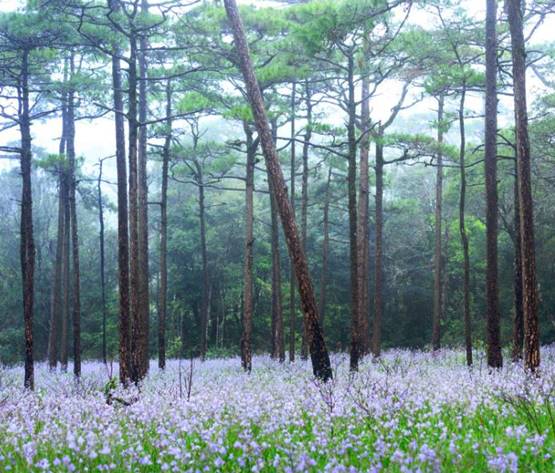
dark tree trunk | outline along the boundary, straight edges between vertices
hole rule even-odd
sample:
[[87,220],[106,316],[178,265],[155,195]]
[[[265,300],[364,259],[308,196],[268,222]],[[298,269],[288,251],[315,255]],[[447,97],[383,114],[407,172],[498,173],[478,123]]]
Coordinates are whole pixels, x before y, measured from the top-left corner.
[[384,160],[383,151],[383,130],[380,125],[376,143],[376,161],[375,165],[376,183],[375,206],[375,271],[374,282],[375,286],[374,303],[374,314],[372,336],[372,353],[375,358],[381,356],[381,332],[383,313],[383,189]]
[[368,302],[368,271],[369,239],[368,228],[369,186],[369,148],[370,144],[369,135],[369,122],[370,118],[369,107],[369,78],[364,75],[362,82],[361,119],[361,125],[360,129],[362,134],[360,141],[359,170],[359,190],[358,213],[357,248],[358,255],[357,260],[358,268],[357,272],[358,296],[358,306],[360,346],[361,355],[368,352],[369,345]]
[[487,349],[487,358],[488,366],[498,368],[502,366],[502,356],[500,334],[500,317],[497,280],[498,267],[497,248],[498,224],[497,166],[497,72],[497,40],[496,36],[497,4],[496,0],[487,0],[486,29],[486,93],[485,116],[485,172],[486,194],[486,301]]
[[63,201],[64,221],[63,234],[62,257],[62,325],[60,347],[60,356],[61,370],[66,373],[68,365],[68,338],[69,328],[70,306],[70,216],[69,193],[69,175],[66,168],[64,177],[63,190],[64,199]]
[[34,281],[35,255],[35,248],[33,232],[32,203],[31,168],[32,163],[30,109],[29,102],[29,51],[25,50],[22,57],[22,64],[18,87],[19,113],[19,123],[21,139],[21,148],[20,163],[22,180],[20,252],[22,277],[25,354],[24,359],[24,386],[28,389],[34,389],[33,327]]
[[[117,168],[118,212],[118,259],[119,303],[119,375],[121,383],[126,384],[129,380],[131,375],[130,342],[130,321],[129,266],[129,242],[128,238],[129,230],[127,191],[127,178],[125,142],[125,134],[121,69],[119,57],[120,53],[119,47],[114,46],[114,54],[112,58],[112,69],[113,97],[115,113],[116,154]],[[115,0],[108,0],[109,7],[115,11],[119,10],[119,2]]]
[[[140,50],[138,54],[139,78],[139,100],[138,117],[139,121],[138,138],[138,178],[137,183],[138,193],[137,200],[138,204],[137,221],[139,263],[138,264],[138,277],[137,308],[138,325],[135,333],[138,338],[137,345],[138,352],[137,357],[137,374],[139,379],[144,378],[148,372],[149,364],[149,324],[150,314],[149,291],[149,261],[148,228],[148,193],[147,170],[147,128],[146,124],[147,118],[148,95],[147,86],[147,63],[146,52],[148,45],[146,34],[142,32],[139,42]],[[146,0],[142,0],[142,14],[148,13],[148,4]]]
[[129,37],[130,51],[128,70],[128,124],[129,146],[128,155],[129,177],[129,233],[130,255],[130,305],[131,327],[131,380],[137,383],[140,379],[140,368],[142,359],[141,352],[141,340],[142,334],[139,305],[140,273],[139,237],[138,218],[138,139],[139,125],[137,112],[138,102],[137,41],[136,33],[132,31]]
[[252,368],[252,348],[251,344],[252,328],[253,306],[253,252],[254,248],[253,221],[254,172],[256,148],[252,132],[248,124],[245,121],[243,125],[246,137],[247,156],[246,171],[245,216],[245,242],[244,265],[244,286],[243,293],[244,305],[242,317],[241,356],[241,360],[242,366],[245,371],[250,372]]
[[[303,248],[306,255],[307,235],[308,200],[308,182],[309,166],[308,162],[309,152],[309,148],[312,132],[312,96],[309,81],[305,79],[305,98],[307,113],[307,121],[302,152],[302,179],[301,202],[301,231]],[[301,359],[306,360],[308,357],[308,353],[306,335],[306,327],[303,325],[301,352]]]
[[198,182],[199,200],[199,212],[200,234],[201,253],[202,263],[202,289],[201,312],[201,359],[204,360],[206,356],[208,345],[208,330],[210,310],[210,282],[208,266],[207,246],[206,235],[206,218],[205,214],[206,208],[205,204],[204,183],[204,178],[201,166],[195,161]]
[[511,37],[513,72],[514,102],[519,189],[522,273],[524,328],[524,363],[526,368],[534,372],[539,367],[540,359],[538,314],[537,312],[538,300],[536,276],[534,225],[530,161],[531,161],[528,131],[528,124],[526,94],[526,55],[523,31],[522,6],[521,0],[506,0],[506,6]]
[[[73,331],[73,349],[74,371],[75,377],[79,378],[81,374],[81,324],[80,320],[81,316],[80,293],[80,272],[79,249],[77,214],[76,205],[76,166],[75,143],[75,119],[74,100],[75,92],[71,88],[68,93],[67,114],[67,152],[69,172],[68,184],[69,192],[69,203],[71,231],[72,263],[72,309]],[[74,78],[74,56],[72,52],[70,59],[71,78]]]
[[316,302],[309,274],[307,263],[299,236],[291,203],[276,150],[273,142],[272,135],[264,106],[263,98],[254,73],[243,27],[236,4],[234,0],[224,0],[227,15],[233,30],[235,46],[239,56],[240,64],[263,152],[270,177],[291,259],[299,289],[302,311],[304,315],[314,376],[327,382],[332,376],[332,372],[328,353],[320,326]]
[[171,81],[168,80],[166,86],[166,133],[162,155],[162,173],[161,196],[160,263],[159,310],[158,340],[159,368],[165,370],[166,360],[166,326],[167,304],[167,217],[168,172],[169,168],[170,152],[172,137],[172,92]]
[[99,172],[97,184],[97,203],[99,211],[99,236],[100,258],[100,273],[101,293],[102,315],[102,355],[103,363],[107,364],[107,344],[106,329],[107,319],[106,296],[105,265],[105,232],[104,211],[104,207],[102,191],[103,159],[99,159]]
[[[435,222],[434,226],[435,234],[434,267],[433,325],[432,330],[432,350],[438,350],[441,345],[441,323],[443,316],[442,310],[443,306],[443,277],[442,273],[443,265],[442,234],[442,212],[443,190],[443,156],[441,148],[437,154],[436,187],[435,216]],[[443,142],[444,95],[442,93],[438,98],[438,126],[437,137],[440,147]]]
[[512,356],[512,360],[516,362],[522,359],[523,350],[524,332],[523,300],[522,273],[521,237],[520,220],[520,208],[518,190],[518,165],[515,158],[514,198],[514,227],[513,234],[514,256],[514,272],[513,276],[514,298],[513,336]]
[[466,85],[463,83],[458,114],[459,121],[460,135],[459,161],[460,181],[459,214],[459,230],[463,252],[463,311],[466,359],[468,367],[472,365],[472,349],[471,326],[470,299],[470,272],[469,249],[469,243],[465,225],[466,180],[465,159],[465,152],[466,143],[464,113],[464,108],[466,92]]
[[[296,122],[295,118],[296,110],[296,83],[292,82],[291,109],[291,130],[290,165],[291,172],[290,177],[290,195],[293,217],[295,217],[295,184],[296,162],[296,148],[295,144],[296,134]],[[292,264],[290,268],[289,290],[290,294],[289,305],[289,323],[290,327],[289,338],[289,362],[295,362],[296,340],[296,323],[297,325],[296,314],[295,287],[295,271]]]
[[323,214],[323,233],[322,256],[322,262],[320,286],[319,312],[320,316],[320,325],[323,331],[326,306],[326,298],[328,269],[329,247],[329,216],[330,194],[330,187],[332,172],[332,168],[330,165],[328,172],[324,201]]
[[361,345],[360,320],[359,313],[359,285],[358,274],[359,270],[357,248],[357,185],[356,181],[357,173],[356,153],[357,149],[356,134],[356,112],[354,66],[353,52],[348,55],[348,122],[347,126],[348,144],[348,198],[349,220],[350,264],[351,302],[351,338],[350,361],[350,370],[354,371],[358,370],[358,362],[362,352]]
[[[277,359],[281,362],[285,362],[285,352],[283,326],[283,313],[281,289],[281,261],[279,235],[279,219],[273,190],[271,187],[271,180],[268,174],[268,182],[270,197],[271,229],[272,276],[272,338],[271,357]],[[271,123],[274,142],[276,142],[276,137],[277,129],[275,121]]]

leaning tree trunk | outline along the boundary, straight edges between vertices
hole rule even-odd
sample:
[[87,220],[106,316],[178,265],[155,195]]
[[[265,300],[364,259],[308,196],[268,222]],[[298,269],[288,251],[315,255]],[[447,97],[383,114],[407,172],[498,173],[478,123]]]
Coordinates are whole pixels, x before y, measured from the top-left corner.
[[466,91],[466,85],[463,83],[458,114],[460,131],[459,163],[460,179],[459,214],[459,230],[463,252],[463,311],[466,357],[467,365],[472,366],[472,350],[471,327],[470,300],[470,274],[469,243],[465,223],[466,182],[465,157],[466,138],[465,133],[464,108]]
[[384,164],[383,147],[383,130],[380,125],[376,145],[376,154],[375,173],[376,177],[375,210],[375,271],[374,282],[375,286],[374,303],[374,314],[372,336],[372,353],[375,358],[381,356],[381,331],[383,315],[383,213],[383,194],[384,190],[383,185]]
[[486,204],[486,318],[487,332],[487,358],[488,366],[498,368],[502,366],[502,356],[500,334],[500,316],[498,294],[498,259],[497,255],[498,221],[497,168],[497,62],[497,40],[496,36],[497,0],[487,0],[486,29],[486,93],[485,116],[485,170]]
[[370,118],[369,105],[369,79],[366,74],[362,80],[361,119],[360,117],[361,125],[360,129],[362,134],[360,141],[359,166],[359,187],[357,243],[357,251],[358,255],[357,260],[358,268],[357,273],[358,295],[358,308],[360,345],[361,355],[367,353],[369,345],[368,322],[368,268],[369,242],[368,227],[369,185],[369,148],[370,144],[369,135],[369,122]]
[[307,262],[305,257],[294,216],[276,149],[273,142],[272,135],[265,109],[262,95],[255,76],[244,31],[235,0],[224,0],[228,18],[232,26],[235,46],[238,53],[241,69],[245,82],[248,96],[266,163],[268,169],[292,263],[294,268],[300,296],[302,309],[304,316],[314,376],[325,381],[333,378],[329,356],[320,326],[316,302],[309,274]]
[[[303,143],[302,156],[302,176],[301,199],[301,233],[303,248],[306,255],[307,237],[308,198],[308,181],[309,167],[308,162],[310,141],[312,134],[312,96],[309,82],[305,79],[305,97],[307,112],[307,121],[305,134]],[[301,359],[306,360],[308,356],[306,334],[306,327],[303,325],[301,352]]]
[[348,189],[349,231],[350,253],[350,272],[351,294],[351,338],[350,361],[350,370],[354,371],[358,370],[358,362],[362,352],[361,347],[361,341],[359,309],[359,283],[358,274],[359,272],[357,246],[357,213],[356,156],[357,146],[355,130],[356,124],[356,106],[355,95],[354,60],[352,52],[348,57],[348,123],[347,127],[348,141],[348,175],[347,179]]
[[[72,309],[73,331],[73,345],[74,373],[75,377],[79,378],[81,374],[81,324],[80,319],[81,315],[80,294],[80,272],[79,251],[78,228],[76,204],[76,181],[75,128],[74,91],[70,90],[68,94],[67,144],[67,152],[69,171],[69,201],[71,232],[72,262]],[[74,77],[74,60],[73,53],[70,59],[71,77]]]
[[[295,216],[295,184],[296,162],[296,128],[295,130],[296,123],[295,119],[296,109],[296,83],[292,82],[291,109],[291,134],[290,157],[290,167],[291,171],[290,180],[290,195],[293,217]],[[295,362],[296,340],[296,312],[295,289],[295,271],[292,264],[290,270],[289,289],[290,294],[289,305],[289,323],[290,327],[289,336],[289,362]]]
[[254,247],[253,220],[254,170],[256,149],[250,128],[248,124],[244,121],[244,129],[246,136],[247,157],[246,170],[245,213],[245,242],[244,265],[244,304],[242,318],[241,357],[242,366],[245,371],[250,372],[252,368],[252,348],[251,344],[252,328],[253,306],[253,253]]
[[[120,61],[119,57],[121,53],[119,47],[114,44],[114,53],[112,57],[112,74],[113,96],[115,115],[115,125],[116,147],[118,207],[118,269],[119,291],[119,375],[121,383],[126,384],[131,377],[130,340],[129,262],[129,242],[128,237],[129,229],[127,191],[127,178],[125,142],[125,134],[123,102],[123,93]],[[118,10],[119,1],[113,0],[108,0],[109,7],[113,10]]]
[[166,361],[166,326],[167,304],[167,202],[170,152],[172,137],[172,92],[171,81],[169,79],[166,85],[166,133],[162,155],[162,179],[161,188],[160,247],[160,276],[159,297],[158,346],[158,352],[159,358],[158,363],[160,369],[165,369]]
[[538,313],[538,300],[536,276],[533,201],[531,182],[531,164],[530,147],[528,133],[528,124],[526,94],[526,55],[523,31],[522,6],[521,0],[506,0],[506,6],[511,37],[513,70],[513,77],[515,120],[519,187],[522,271],[523,291],[524,341],[524,361],[525,367],[533,372],[539,367],[540,359]]
[[24,50],[22,58],[22,64],[18,87],[18,97],[20,110],[19,119],[19,125],[21,137],[21,149],[20,162],[22,181],[21,216],[20,229],[20,249],[22,280],[25,353],[24,358],[24,387],[28,389],[34,389],[33,327],[34,281],[35,257],[35,248],[33,232],[31,170],[32,155],[31,142],[31,131],[29,97],[29,50]]
[[514,291],[513,343],[512,346],[512,360],[516,362],[522,359],[524,332],[523,299],[522,274],[521,235],[520,220],[520,208],[518,192],[518,165],[515,158],[514,195],[514,220],[513,227],[514,263],[513,285]]
[[[432,348],[437,351],[441,345],[441,326],[443,302],[443,277],[442,273],[443,265],[442,236],[442,211],[443,189],[443,154],[441,149],[439,149],[437,155],[436,186],[435,217],[435,222],[434,226],[435,234],[434,267],[434,285],[433,308]],[[437,133],[438,143],[441,147],[443,140],[444,95],[442,93],[438,98],[438,129]]]
[[[149,320],[150,316],[149,287],[148,202],[147,161],[147,125],[146,127],[148,102],[147,79],[147,65],[146,52],[148,45],[146,33],[142,33],[139,41],[140,51],[138,55],[139,77],[139,98],[138,117],[139,121],[138,138],[138,163],[137,196],[138,208],[137,217],[138,249],[139,259],[138,290],[137,294],[138,300],[138,325],[136,333],[139,339],[137,346],[139,353],[137,354],[139,379],[144,378],[148,372],[149,364]],[[148,13],[148,4],[146,0],[142,0],[142,14]]]

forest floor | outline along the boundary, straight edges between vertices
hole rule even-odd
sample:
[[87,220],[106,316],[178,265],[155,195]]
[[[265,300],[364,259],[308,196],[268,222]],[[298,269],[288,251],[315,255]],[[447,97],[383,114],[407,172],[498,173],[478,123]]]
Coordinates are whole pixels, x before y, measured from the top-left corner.
[[165,372],[160,372],[153,361],[150,373],[141,388],[110,390],[108,369],[99,362],[84,363],[82,381],[76,385],[70,373],[50,373],[42,363],[37,368],[35,393],[25,393],[20,387],[24,376],[20,367],[0,370],[0,472],[100,472],[181,472],[226,471],[347,472],[370,471],[414,472],[555,471],[555,347],[542,350],[542,376],[530,377],[518,365],[507,363],[503,369],[489,374],[479,353],[473,370],[465,368],[463,352],[444,350],[436,354],[396,350],[386,352],[379,362],[365,361],[356,377],[348,374],[348,359],[343,355],[334,355],[335,379],[324,385],[313,381],[309,362],[279,364],[263,356],[254,357],[252,374],[242,373],[238,359],[220,359],[194,363],[191,377],[191,362],[171,360]]

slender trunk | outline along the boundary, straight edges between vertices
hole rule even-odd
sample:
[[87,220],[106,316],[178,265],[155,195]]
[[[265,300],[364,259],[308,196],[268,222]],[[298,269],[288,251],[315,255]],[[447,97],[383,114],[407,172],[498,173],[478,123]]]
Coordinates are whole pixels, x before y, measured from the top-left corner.
[[485,170],[486,204],[486,309],[487,341],[487,358],[488,366],[498,368],[502,366],[502,356],[500,334],[500,317],[497,279],[498,269],[497,244],[498,232],[497,160],[497,89],[497,40],[496,36],[497,0],[487,0],[486,27],[486,81],[485,126]]
[[233,30],[235,46],[239,57],[241,70],[245,81],[248,96],[266,163],[268,169],[292,263],[294,268],[300,296],[302,310],[307,328],[307,335],[314,376],[325,381],[333,378],[329,356],[319,323],[318,311],[306,260],[299,235],[293,211],[293,207],[288,195],[284,177],[273,140],[260,89],[255,76],[243,27],[235,0],[225,0],[224,4]]
[[252,349],[251,345],[252,327],[253,305],[253,249],[254,244],[253,225],[253,205],[254,183],[254,173],[256,146],[253,139],[252,131],[245,121],[243,125],[245,131],[247,151],[246,176],[245,211],[245,242],[244,265],[244,307],[242,319],[241,358],[242,367],[245,371],[250,372],[252,367]]
[[201,245],[202,269],[202,289],[201,312],[201,359],[204,360],[206,356],[208,341],[208,327],[210,308],[209,298],[210,286],[208,268],[207,246],[206,239],[205,195],[204,192],[204,178],[201,166],[195,161],[198,180],[199,202],[200,243]]
[[351,306],[351,339],[350,362],[350,370],[354,371],[358,370],[358,362],[361,355],[361,340],[359,310],[359,291],[357,241],[358,230],[357,215],[356,155],[357,147],[355,130],[356,124],[356,110],[355,93],[354,70],[354,60],[352,52],[348,57],[348,123],[347,127],[349,154],[348,155],[348,198],[349,220],[350,262]]
[[329,246],[329,216],[330,194],[330,187],[332,172],[332,167],[330,166],[328,170],[328,175],[326,184],[326,188],[324,200],[323,215],[323,233],[322,256],[322,264],[320,286],[319,311],[320,317],[320,326],[324,329],[324,323],[326,307],[326,298],[327,284],[328,268]]
[[60,347],[60,356],[61,370],[66,373],[68,365],[68,340],[70,308],[70,216],[69,193],[69,177],[67,169],[64,171],[63,194],[63,201],[64,221],[63,234],[62,257],[62,325]]
[[524,332],[523,301],[522,272],[521,238],[520,219],[520,208],[518,190],[518,166],[515,158],[514,200],[514,228],[513,233],[514,255],[514,272],[513,276],[514,298],[513,338],[512,356],[512,360],[516,362],[522,359]]
[[128,123],[129,145],[128,157],[129,175],[129,231],[130,253],[130,306],[131,328],[131,380],[137,383],[140,379],[140,368],[142,359],[141,352],[141,341],[142,333],[141,329],[139,292],[140,278],[138,212],[138,139],[139,124],[137,113],[138,98],[137,91],[138,85],[137,62],[137,39],[134,31],[129,36],[130,48],[130,53],[128,69]]
[[[303,248],[306,255],[307,235],[308,200],[308,182],[309,166],[308,162],[309,152],[309,148],[312,132],[312,97],[309,80],[305,80],[305,98],[307,113],[307,121],[302,152],[302,179],[301,202],[301,232]],[[306,334],[306,328],[303,323],[301,351],[301,359],[306,360],[308,357]]]
[[99,212],[99,236],[100,258],[100,271],[101,293],[102,315],[102,355],[103,363],[106,364],[107,360],[106,326],[107,320],[106,297],[105,264],[105,232],[104,211],[104,207],[101,182],[102,184],[103,162],[102,158],[99,162],[99,172],[97,184],[97,201]]
[[[442,310],[443,306],[443,278],[442,271],[443,261],[442,238],[442,211],[443,189],[443,156],[441,148],[437,154],[436,187],[435,216],[435,240],[434,263],[434,285],[433,308],[432,348],[437,351],[441,345],[441,323],[443,316]],[[437,137],[440,147],[443,142],[443,134],[444,96],[442,93],[438,98],[438,126]]]
[[522,4],[521,0],[506,0],[506,5],[511,36],[513,71],[514,100],[519,189],[522,274],[524,329],[524,366],[533,372],[540,366],[539,330],[537,305],[538,301],[536,274],[533,204],[530,163],[531,159],[528,132],[528,124],[526,94],[526,55],[523,31]]
[[166,133],[162,156],[162,174],[161,197],[160,262],[159,310],[158,342],[159,364],[159,369],[165,369],[166,359],[166,329],[167,293],[167,203],[170,151],[172,138],[172,92],[171,81],[168,80],[166,86]]
[[370,144],[369,135],[369,122],[370,118],[369,107],[369,78],[365,75],[362,81],[361,118],[361,126],[360,128],[362,135],[360,142],[359,167],[359,189],[358,212],[357,247],[358,256],[357,260],[358,268],[357,273],[358,295],[358,306],[360,346],[361,355],[366,354],[369,346],[368,321],[368,255],[369,251],[368,228],[369,186],[369,148]]
[[[51,300],[48,346],[48,361],[50,370],[55,370],[58,362],[58,325],[61,320],[61,295],[62,273],[62,257],[64,218],[63,195],[63,182],[65,170],[65,161],[64,157],[65,153],[66,141],[65,137],[66,129],[65,123],[66,119],[66,93],[62,94],[62,135],[60,140],[59,151],[60,160],[64,160],[58,165],[58,214],[57,233],[56,254],[55,256],[53,284]],[[64,70],[64,83],[66,78],[67,74]]]
[[[121,53],[119,47],[114,44],[114,53],[112,57],[112,70],[113,96],[115,115],[116,154],[117,170],[118,212],[118,269],[119,291],[119,375],[121,383],[126,384],[129,380],[131,375],[130,342],[130,321],[129,266],[129,219],[127,193],[127,178],[125,142],[125,134],[121,69],[119,57]],[[115,0],[107,0],[111,10],[119,10],[119,2]]]
[[[138,138],[138,178],[137,182],[138,194],[137,230],[138,234],[138,253],[139,257],[138,268],[138,277],[137,308],[138,325],[136,333],[138,338],[137,348],[138,374],[139,379],[144,378],[148,372],[149,364],[149,324],[150,314],[149,291],[149,261],[148,228],[148,193],[147,170],[147,128],[146,124],[147,118],[148,95],[147,86],[147,63],[146,52],[148,45],[146,33],[141,33],[139,41],[140,50],[138,54],[139,78],[139,90],[138,117],[139,121]],[[142,13],[148,13],[148,4],[146,0],[142,0]]]
[[384,167],[383,144],[383,131],[380,125],[376,145],[376,161],[375,165],[376,183],[375,208],[375,271],[374,282],[375,286],[374,303],[374,314],[372,336],[372,353],[375,358],[381,356],[381,332],[383,313],[383,179]]
[[460,133],[459,163],[460,179],[459,218],[459,230],[463,252],[463,309],[466,356],[467,365],[472,366],[472,349],[471,326],[470,301],[470,272],[469,249],[469,243],[465,225],[466,180],[465,165],[465,149],[466,143],[464,113],[464,108],[466,92],[466,85],[463,83],[458,113]]
[[29,50],[24,50],[22,59],[21,73],[18,88],[19,123],[21,139],[21,148],[20,163],[22,180],[20,252],[22,277],[24,332],[25,349],[24,364],[24,388],[34,390],[33,328],[34,280],[35,258],[35,248],[33,232],[31,170],[32,159],[30,110],[29,99]]
[[[279,242],[279,219],[277,211],[277,206],[273,190],[271,186],[271,180],[268,174],[268,182],[270,197],[271,229],[272,276],[272,347],[271,354],[272,358],[277,359],[281,362],[285,362],[285,352],[283,326],[283,314],[281,290],[281,260]],[[272,121],[272,129],[274,144],[276,141],[276,135],[277,131],[276,122]]]
[[[291,133],[290,164],[291,171],[290,180],[290,195],[293,217],[295,217],[295,184],[296,162],[296,149],[295,145],[296,125],[295,117],[296,111],[296,83],[292,82],[291,109]],[[289,341],[289,362],[295,362],[296,340],[296,313],[295,290],[295,271],[292,264],[290,268],[289,290],[290,294],[289,305],[289,322],[290,326]]]
[[[69,172],[69,199],[71,238],[72,256],[72,310],[73,332],[73,343],[74,377],[79,378],[81,374],[81,333],[80,277],[79,245],[78,232],[78,226],[76,204],[76,166],[75,143],[75,115],[74,100],[75,92],[71,88],[68,93],[67,112],[67,152]],[[72,51],[70,59],[70,77],[73,78],[75,73],[74,68],[74,54]]]

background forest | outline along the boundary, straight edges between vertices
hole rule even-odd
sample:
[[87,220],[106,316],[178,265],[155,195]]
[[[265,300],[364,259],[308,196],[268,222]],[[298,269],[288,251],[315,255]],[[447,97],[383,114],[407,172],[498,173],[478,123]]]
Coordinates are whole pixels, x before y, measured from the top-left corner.
[[[270,352],[278,358],[306,352],[298,296],[275,204],[269,194],[267,175],[224,9],[218,1],[156,1],[31,2],[0,14],[0,214],[0,360],[4,363],[21,362],[24,348],[19,240],[21,179],[17,161],[21,98],[12,92],[25,73],[30,101],[29,121],[33,132],[32,165],[33,225],[36,252],[34,326],[34,357],[67,363],[75,333],[79,329],[82,358],[117,360],[119,339],[118,246],[118,186],[125,182],[116,163],[117,152],[136,153],[130,169],[129,207],[138,217],[138,244],[137,275],[146,307],[146,357],[156,357],[161,348],[168,358],[183,356],[217,357],[238,354],[245,304],[252,304],[252,342],[255,353]],[[359,263],[367,349],[375,353],[390,347],[424,348],[464,345],[465,255],[461,234],[468,238],[468,294],[471,336],[476,349],[486,341],[486,222],[483,125],[484,121],[485,63],[483,5],[466,1],[391,2],[314,0],[306,2],[256,2],[240,8],[317,295],[326,342],[331,351],[348,351],[351,341],[352,267]],[[554,341],[555,213],[553,162],[555,158],[555,88],[552,1],[534,0],[524,11],[528,74],[529,110],[541,343]],[[499,292],[502,346],[512,347],[515,306],[515,254],[515,154],[510,37],[504,9],[497,9],[499,122],[497,146]],[[352,262],[353,231],[367,234],[366,259]],[[252,245],[244,238],[252,218]],[[248,279],[252,277],[252,294],[244,292]],[[369,153],[369,169],[365,169],[362,154]],[[122,146],[116,153],[114,128]],[[252,249],[252,268],[245,257]],[[80,327],[71,317],[80,314]]]

